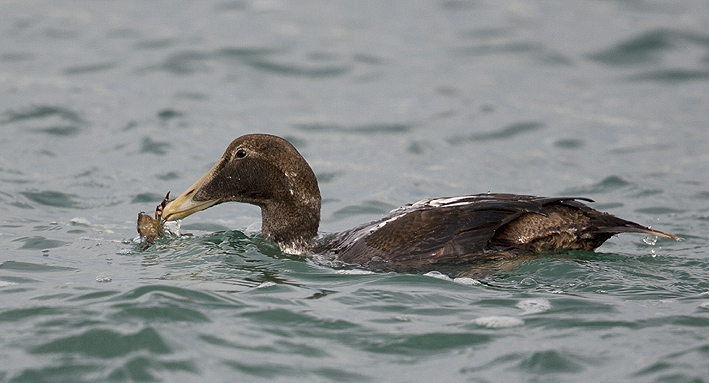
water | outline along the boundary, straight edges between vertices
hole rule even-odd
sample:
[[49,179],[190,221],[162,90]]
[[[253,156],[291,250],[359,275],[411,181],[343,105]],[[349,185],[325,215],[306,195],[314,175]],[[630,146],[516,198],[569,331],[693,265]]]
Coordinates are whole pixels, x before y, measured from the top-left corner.
[[[108,2],[5,1],[0,8],[0,382],[164,381],[168,382],[287,381],[570,381],[701,382],[709,375],[709,260],[707,251],[709,132],[709,10],[703,1],[518,2],[514,1],[298,2],[260,1]],[[133,242],[138,211],[152,212],[168,190],[179,194],[210,168],[233,138],[252,131],[283,135],[297,146],[319,176],[324,201],[321,231],[338,231],[377,217],[395,207],[421,199],[490,191],[591,197],[595,207],[687,238],[681,243],[627,234],[610,240],[595,253],[576,252],[539,258],[481,280],[451,280],[439,274],[418,275],[341,272],[283,253],[258,234],[259,209],[235,204],[219,206],[184,220],[182,228],[194,237],[161,242],[145,250]]]

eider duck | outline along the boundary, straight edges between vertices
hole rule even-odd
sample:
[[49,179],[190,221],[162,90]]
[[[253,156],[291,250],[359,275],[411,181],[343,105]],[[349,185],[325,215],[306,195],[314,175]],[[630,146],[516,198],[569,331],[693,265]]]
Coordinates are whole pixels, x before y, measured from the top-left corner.
[[343,232],[318,237],[321,203],[321,196],[315,174],[296,148],[283,138],[264,134],[249,134],[236,139],[230,144],[221,158],[210,170],[182,194],[164,207],[162,218],[166,221],[178,220],[218,204],[233,201],[254,204],[262,209],[262,234],[276,242],[283,252],[300,255],[317,254],[329,256],[346,265],[377,271],[418,272],[458,270],[494,261],[569,250],[593,250],[617,233],[637,233],[680,240],[679,237],[595,210],[580,201],[594,202],[588,198],[568,197],[543,197],[507,194],[484,194],[423,200],[394,210],[384,217]]

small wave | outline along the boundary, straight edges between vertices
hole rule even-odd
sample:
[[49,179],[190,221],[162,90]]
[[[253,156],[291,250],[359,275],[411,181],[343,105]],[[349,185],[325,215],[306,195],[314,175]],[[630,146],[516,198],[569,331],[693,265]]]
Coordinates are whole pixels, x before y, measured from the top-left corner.
[[52,190],[36,191],[38,190],[29,190],[31,191],[19,192],[24,196],[31,201],[40,205],[64,208],[86,208],[78,201],[82,199],[78,195],[65,193]]
[[30,349],[30,354],[56,354],[73,353],[101,358],[113,358],[119,356],[124,356],[137,351],[142,351],[154,354],[167,354],[172,351],[161,335],[153,328],[148,327],[133,333],[123,333],[110,329],[104,329],[96,328],[87,330],[81,333],[58,338]]
[[30,237],[25,237],[17,238],[11,242],[21,242],[24,244],[18,248],[20,249],[39,250],[44,250],[52,248],[56,248],[64,246],[69,244],[70,242],[63,241],[54,239],[50,239],[42,236],[32,236]]
[[564,194],[574,195],[596,194],[619,190],[624,188],[636,186],[635,185],[625,180],[619,176],[612,175],[605,178],[597,183],[581,187],[565,189]]

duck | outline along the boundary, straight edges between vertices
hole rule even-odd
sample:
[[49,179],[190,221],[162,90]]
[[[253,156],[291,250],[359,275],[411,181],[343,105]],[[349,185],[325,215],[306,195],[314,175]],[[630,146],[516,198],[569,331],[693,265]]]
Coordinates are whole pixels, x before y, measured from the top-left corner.
[[378,219],[338,233],[319,234],[321,211],[321,196],[316,176],[309,164],[292,144],[280,137],[268,134],[247,134],[231,142],[222,156],[211,169],[184,192],[164,206],[161,219],[165,222],[180,220],[200,211],[227,202],[240,202],[260,206],[262,220],[261,231],[264,236],[275,242],[284,253],[301,256],[318,255],[350,267],[383,272],[428,272],[435,271],[447,273],[492,262],[574,250],[592,251],[616,234],[634,233],[680,240],[678,236],[644,226],[592,208],[586,204],[594,200],[582,197],[549,197],[496,193],[427,199],[403,206]]

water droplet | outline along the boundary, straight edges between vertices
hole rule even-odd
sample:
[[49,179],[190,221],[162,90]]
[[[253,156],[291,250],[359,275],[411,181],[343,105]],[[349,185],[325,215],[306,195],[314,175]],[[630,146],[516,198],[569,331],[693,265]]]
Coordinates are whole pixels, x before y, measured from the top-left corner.
[[643,238],[643,242],[649,245],[654,246],[657,242],[658,237],[654,236],[651,237],[647,236]]

